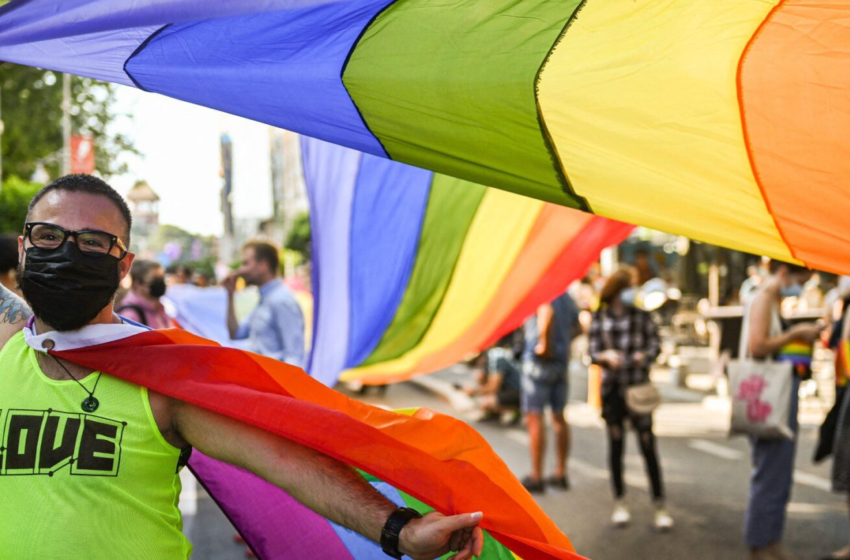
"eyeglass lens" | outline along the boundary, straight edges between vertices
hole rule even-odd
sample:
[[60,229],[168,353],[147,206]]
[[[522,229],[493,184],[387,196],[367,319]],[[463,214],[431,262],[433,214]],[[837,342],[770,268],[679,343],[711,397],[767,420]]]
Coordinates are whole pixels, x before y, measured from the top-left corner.
[[[33,227],[30,234],[30,240],[34,246],[44,249],[56,249],[63,243],[68,234],[60,228],[44,224],[38,224]],[[79,249],[83,252],[101,254],[109,253],[113,245],[111,236],[105,233],[99,232],[85,232],[74,235],[75,241]]]

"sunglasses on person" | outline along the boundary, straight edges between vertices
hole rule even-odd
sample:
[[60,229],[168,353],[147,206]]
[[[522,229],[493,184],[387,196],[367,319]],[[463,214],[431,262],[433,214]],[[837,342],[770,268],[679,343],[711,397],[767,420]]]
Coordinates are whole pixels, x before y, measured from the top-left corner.
[[80,252],[93,256],[105,256],[111,254],[112,250],[117,247],[120,252],[119,259],[123,259],[129,251],[118,236],[99,230],[85,230],[77,231],[67,230],[54,224],[39,222],[30,222],[25,225],[24,237],[29,241],[32,246],[42,249],[49,250],[59,249],[72,236]]

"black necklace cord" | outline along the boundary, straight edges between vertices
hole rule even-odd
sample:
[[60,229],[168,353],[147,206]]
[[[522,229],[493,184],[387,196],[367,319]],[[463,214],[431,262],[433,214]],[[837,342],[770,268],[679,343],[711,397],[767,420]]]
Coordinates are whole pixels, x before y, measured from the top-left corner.
[[99,402],[94,395],[100,380],[102,373],[99,373],[92,391],[89,391],[69,370],[56,356],[48,353],[56,362],[68,375],[73,380],[88,394],[88,397],[82,401],[81,408],[86,412],[90,413],[96,411],[99,406]]

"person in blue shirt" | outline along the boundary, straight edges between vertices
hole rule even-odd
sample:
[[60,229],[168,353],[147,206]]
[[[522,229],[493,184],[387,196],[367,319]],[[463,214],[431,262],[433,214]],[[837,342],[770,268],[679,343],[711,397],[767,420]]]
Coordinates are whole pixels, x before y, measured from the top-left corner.
[[[280,265],[278,249],[270,243],[259,241],[250,241],[242,247],[242,265],[222,282],[228,293],[227,325],[231,339],[236,340],[248,339],[250,351],[303,368],[305,364],[304,319],[302,311],[293,294],[279,276]],[[258,286],[260,293],[260,304],[241,325],[237,320],[234,308],[234,296],[238,277],[243,278],[248,286]]]
[[579,327],[577,306],[566,292],[550,303],[540,306],[536,314],[529,318],[525,324],[525,350],[523,355],[522,392],[521,400],[529,434],[532,459],[532,473],[522,481],[528,491],[534,493],[542,493],[545,489],[542,471],[545,448],[545,428],[543,420],[544,408],[550,407],[557,453],[555,473],[547,482],[554,487],[566,491],[569,487],[567,472],[567,459],[570,442],[570,433],[565,414],[568,391],[568,367],[572,340]]

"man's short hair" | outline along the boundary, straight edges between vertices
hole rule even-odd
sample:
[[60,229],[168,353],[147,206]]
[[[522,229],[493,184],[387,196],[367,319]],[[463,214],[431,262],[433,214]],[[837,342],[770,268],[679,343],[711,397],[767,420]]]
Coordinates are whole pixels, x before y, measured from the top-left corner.
[[34,208],[41,199],[52,191],[80,192],[107,197],[116,206],[126,223],[125,241],[128,248],[130,244],[130,233],[132,225],[132,215],[129,207],[121,195],[104,181],[91,175],[83,174],[73,174],[58,178],[40,190],[34,197],[30,203],[27,214],[27,221],[29,221]]
[[787,262],[775,259],[771,259],[769,262],[769,272],[774,275],[782,266],[787,267],[789,273],[793,274],[796,273],[811,273],[812,270],[804,266],[796,264],[788,263]]
[[248,242],[242,247],[243,251],[247,249],[253,249],[255,260],[267,263],[272,274],[277,275],[279,272],[280,261],[279,252],[276,246],[268,242],[256,240]]
[[17,237],[12,235],[0,235],[0,274],[4,274],[17,269],[18,263],[18,244]]
[[130,274],[133,285],[144,284],[147,276],[151,270],[162,268],[161,264],[155,261],[142,259],[137,259],[133,262]]

